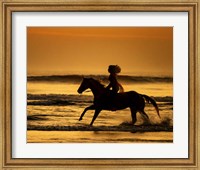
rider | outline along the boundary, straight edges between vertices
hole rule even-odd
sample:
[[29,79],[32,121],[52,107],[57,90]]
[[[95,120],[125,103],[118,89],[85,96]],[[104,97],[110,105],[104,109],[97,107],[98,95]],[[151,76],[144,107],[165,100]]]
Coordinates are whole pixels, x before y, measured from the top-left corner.
[[108,72],[110,73],[109,78],[110,83],[109,84],[106,88],[107,89],[113,88],[111,89],[113,90],[111,90],[113,94],[115,94],[119,92],[117,91],[123,92],[124,90],[122,86],[117,80],[117,74],[121,72],[121,68],[117,65],[110,65],[108,68]]
[[109,84],[106,88],[106,89],[110,90],[111,88],[111,94],[110,92],[111,96],[110,94],[111,100],[109,102],[112,108],[111,110],[114,110],[112,111],[116,110],[113,106],[113,104],[115,101],[116,94],[119,92],[124,92],[124,90],[122,86],[117,80],[117,74],[121,72],[121,68],[117,65],[110,65],[108,68],[108,72],[110,73],[109,78],[110,83]]

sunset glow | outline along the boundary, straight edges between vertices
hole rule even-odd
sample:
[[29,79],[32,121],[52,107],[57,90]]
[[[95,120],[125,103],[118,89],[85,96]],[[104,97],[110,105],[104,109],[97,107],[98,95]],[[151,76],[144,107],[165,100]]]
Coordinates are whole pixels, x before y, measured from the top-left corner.
[[[173,27],[27,27],[27,68],[28,72],[27,79],[27,143],[148,143],[152,142],[159,143],[173,143]],[[114,71],[108,70],[108,65],[119,65],[122,71]],[[123,86],[123,92],[120,94],[113,90],[117,86]]]
[[107,67],[111,64],[117,64],[121,66],[122,70],[122,74],[141,75],[165,75],[172,76],[173,70],[173,27],[27,27],[27,43],[28,75],[50,75],[54,74],[58,75],[71,74],[107,74]]

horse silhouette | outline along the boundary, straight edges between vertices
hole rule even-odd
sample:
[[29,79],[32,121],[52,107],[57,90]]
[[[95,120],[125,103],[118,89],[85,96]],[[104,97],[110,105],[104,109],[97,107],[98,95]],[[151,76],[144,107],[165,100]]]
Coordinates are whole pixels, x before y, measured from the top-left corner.
[[145,100],[149,103],[153,104],[156,110],[159,117],[160,117],[159,110],[155,100],[148,96],[143,94],[140,94],[134,91],[130,91],[121,93],[114,94],[113,96],[111,90],[107,90],[100,82],[92,78],[83,78],[83,80],[80,86],[77,91],[80,94],[89,88],[92,92],[94,96],[94,100],[92,105],[84,109],[84,110],[79,119],[79,121],[83,119],[84,114],[89,110],[95,110],[95,112],[92,120],[90,124],[91,127],[101,111],[104,110],[108,110],[113,111],[113,107],[115,111],[116,110],[121,110],[126,108],[129,107],[131,111],[132,122],[134,125],[137,120],[136,115],[137,112],[139,112],[145,117],[149,120],[149,118],[147,114],[146,114],[144,110],[145,106]]

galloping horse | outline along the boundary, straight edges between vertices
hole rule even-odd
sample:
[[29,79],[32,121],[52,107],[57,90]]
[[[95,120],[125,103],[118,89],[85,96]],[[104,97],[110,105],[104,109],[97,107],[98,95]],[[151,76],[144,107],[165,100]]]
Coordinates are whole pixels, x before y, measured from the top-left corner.
[[[137,121],[136,117],[136,113],[139,112],[143,115],[148,119],[149,119],[148,115],[146,114],[144,110],[145,104],[145,99],[147,102],[151,102],[155,108],[159,117],[160,117],[159,110],[155,100],[148,96],[143,94],[140,94],[134,91],[125,92],[121,93],[117,93],[114,97],[114,99],[112,99],[113,95],[112,96],[110,90],[108,90],[98,81],[92,78],[83,78],[83,80],[80,86],[77,91],[80,94],[89,88],[92,92],[94,96],[94,100],[92,105],[84,109],[84,110],[79,119],[79,122],[83,117],[87,110],[95,110],[95,112],[92,120],[90,124],[91,127],[101,111],[104,110],[108,110],[113,111],[113,107],[116,110],[121,110],[126,108],[129,107],[131,111],[132,121],[133,125]],[[111,105],[110,100],[114,100],[113,101]]]

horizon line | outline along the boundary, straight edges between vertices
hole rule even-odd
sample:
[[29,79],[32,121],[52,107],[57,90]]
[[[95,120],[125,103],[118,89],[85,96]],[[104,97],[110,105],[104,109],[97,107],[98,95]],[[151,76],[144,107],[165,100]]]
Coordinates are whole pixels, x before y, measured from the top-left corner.
[[[40,74],[35,75],[37,74],[33,75],[35,74],[31,75],[27,75],[27,77],[48,77],[59,76],[57,77],[61,76],[59,77],[66,76],[109,76],[109,74],[76,74],[70,73],[72,74],[42,74],[38,75]],[[143,77],[168,77],[173,78],[173,75],[163,75],[165,74],[161,75],[154,75],[156,74],[152,75],[154,74],[150,75],[144,74],[143,75],[139,74],[141,75],[131,74],[119,74],[118,77],[123,76]]]

